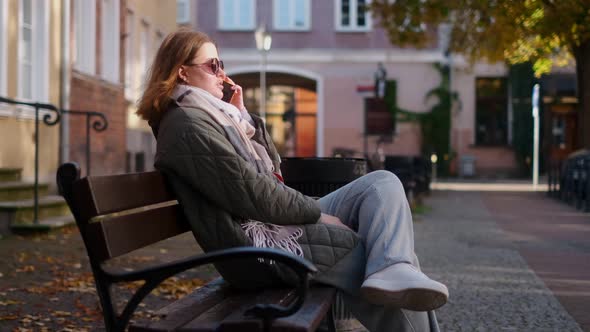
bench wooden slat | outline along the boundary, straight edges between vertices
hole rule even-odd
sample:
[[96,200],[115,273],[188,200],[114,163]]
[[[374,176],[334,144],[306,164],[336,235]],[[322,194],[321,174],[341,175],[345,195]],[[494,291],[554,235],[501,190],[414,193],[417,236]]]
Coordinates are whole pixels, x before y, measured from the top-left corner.
[[222,302],[199,316],[178,330],[182,332],[213,332],[232,331],[262,331],[262,323],[260,319],[245,316],[244,312],[257,304],[277,304],[291,293],[291,289],[274,289],[260,292],[238,292],[227,298]]
[[[177,330],[180,332],[194,331],[203,332],[215,332],[220,331],[220,323],[227,317],[233,313],[242,309],[245,304],[251,307],[257,302],[252,302],[253,299],[259,299],[262,294],[250,293],[234,293],[223,301],[212,307]],[[239,331],[255,331],[255,329],[249,328],[242,329]]]
[[87,239],[91,245],[89,246],[94,253],[96,259],[102,261],[125,254],[190,230],[189,226],[185,223],[178,205],[172,205],[125,215],[118,216],[102,221],[93,222],[87,225],[85,231]]
[[117,212],[173,200],[175,199],[173,195],[168,189],[162,174],[154,171],[150,172],[104,176],[93,176],[85,178],[78,182],[75,189],[76,196],[82,195],[84,215],[86,221],[95,216]]
[[[309,290],[308,296],[302,307],[296,314],[286,317],[274,320],[271,327],[271,331],[284,332],[302,332],[315,331],[330,308],[335,296],[335,289],[324,287],[314,287]],[[219,331],[263,331],[263,326],[261,320],[249,318],[243,315],[244,310],[237,310],[220,323]],[[286,301],[272,301],[271,296],[258,298],[254,303],[273,303],[281,305],[285,305],[294,300],[294,290],[290,290],[288,296],[282,296],[289,299]],[[253,304],[244,305],[245,310]],[[275,296],[275,300],[281,298]],[[190,332],[196,332],[191,329]]]
[[257,304],[276,304],[285,306],[294,300],[293,294],[294,290],[292,289],[284,289],[280,290],[273,290],[264,292],[246,302],[237,310],[236,310],[226,317],[220,323],[218,331],[222,332],[237,331],[264,331],[264,326],[262,320],[249,316],[244,315],[245,312]]
[[189,322],[202,313],[221,302],[227,297],[231,290],[228,284],[220,278],[208,283],[192,293],[158,310],[155,315],[160,320],[152,322],[142,322],[134,324],[129,327],[129,332],[141,332],[170,331],[175,330]]
[[[154,331],[166,331],[172,328],[182,332],[244,331],[263,331],[263,325],[259,319],[245,316],[244,312],[258,303],[288,305],[293,299],[294,291],[290,289],[274,289],[256,293],[248,292],[236,292],[229,295],[223,300],[204,311],[198,310],[191,313],[190,310],[185,309],[183,320],[192,314],[193,319],[181,327],[176,324],[180,321],[171,316],[162,318],[157,324],[150,325],[150,329],[134,327],[133,332]],[[335,295],[335,289],[327,287],[314,287],[309,290],[308,296],[302,308],[294,315],[273,321],[272,331],[288,331],[292,332],[315,331],[330,308]],[[186,303],[200,297],[192,295],[179,300],[185,302],[181,306],[186,309],[195,306],[202,309],[200,305]],[[204,290],[197,290],[196,293],[202,292]],[[174,310],[179,310],[177,306]]]
[[316,331],[320,324],[322,319],[330,309],[336,295],[336,289],[329,287],[312,287],[310,292],[303,307],[296,314],[276,320],[273,324],[273,329],[284,332]]

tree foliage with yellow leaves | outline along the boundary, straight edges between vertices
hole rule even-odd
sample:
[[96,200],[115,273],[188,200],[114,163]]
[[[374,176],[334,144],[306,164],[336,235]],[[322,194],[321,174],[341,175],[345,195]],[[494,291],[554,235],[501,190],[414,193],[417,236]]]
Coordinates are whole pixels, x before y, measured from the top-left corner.
[[449,51],[465,55],[469,60],[505,61],[512,63],[532,62],[536,75],[549,72],[553,65],[562,66],[568,64],[571,59],[575,60],[579,96],[580,118],[580,130],[582,142],[585,147],[590,147],[590,0],[452,0],[372,0],[370,8],[379,25],[385,29],[392,44],[398,46],[429,47],[438,38],[435,27],[446,23],[450,28]]

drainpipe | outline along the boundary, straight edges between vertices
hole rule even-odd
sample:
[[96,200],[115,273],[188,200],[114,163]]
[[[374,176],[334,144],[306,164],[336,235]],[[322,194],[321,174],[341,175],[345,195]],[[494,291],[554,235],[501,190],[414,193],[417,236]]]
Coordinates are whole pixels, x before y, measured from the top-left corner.
[[[60,109],[69,109],[70,83],[71,76],[70,73],[70,34],[71,4],[70,0],[62,0],[61,21],[61,49],[60,78],[61,85],[60,88]],[[69,160],[69,147],[70,143],[69,126],[69,115],[63,114],[62,112],[60,131],[60,163],[63,163]]]

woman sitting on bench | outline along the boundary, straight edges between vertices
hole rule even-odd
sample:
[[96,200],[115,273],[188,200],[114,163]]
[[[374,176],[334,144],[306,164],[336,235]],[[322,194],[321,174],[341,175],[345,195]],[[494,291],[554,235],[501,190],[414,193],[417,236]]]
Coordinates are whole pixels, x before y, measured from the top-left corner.
[[[157,52],[137,113],[150,124],[157,139],[155,167],[165,174],[201,247],[206,251],[238,246],[274,247],[283,249],[312,261],[320,271],[312,278],[316,282],[333,286],[341,291],[346,305],[363,325],[372,331],[408,330],[425,331],[429,329],[427,311],[440,307],[447,302],[448,290],[444,285],[429,278],[420,271],[414,248],[412,217],[401,183],[395,175],[386,171],[373,172],[316,201],[283,184],[279,167],[280,159],[261,118],[247,112],[244,106],[242,88],[232,83],[233,94],[228,102],[222,101],[224,80],[233,83],[226,75],[215,43],[203,33],[183,29],[168,35]],[[287,266],[254,260],[217,264],[218,271],[231,285],[244,288],[267,287],[294,282]]]

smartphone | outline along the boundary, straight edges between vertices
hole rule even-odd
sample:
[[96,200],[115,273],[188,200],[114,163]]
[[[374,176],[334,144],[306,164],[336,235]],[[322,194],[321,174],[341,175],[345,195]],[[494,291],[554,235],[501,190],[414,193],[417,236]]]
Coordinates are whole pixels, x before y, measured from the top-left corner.
[[234,90],[231,89],[234,84],[235,86],[235,84],[230,78],[226,76],[223,82],[223,95],[222,100],[226,102],[228,102],[230,101],[232,96],[233,96]]

